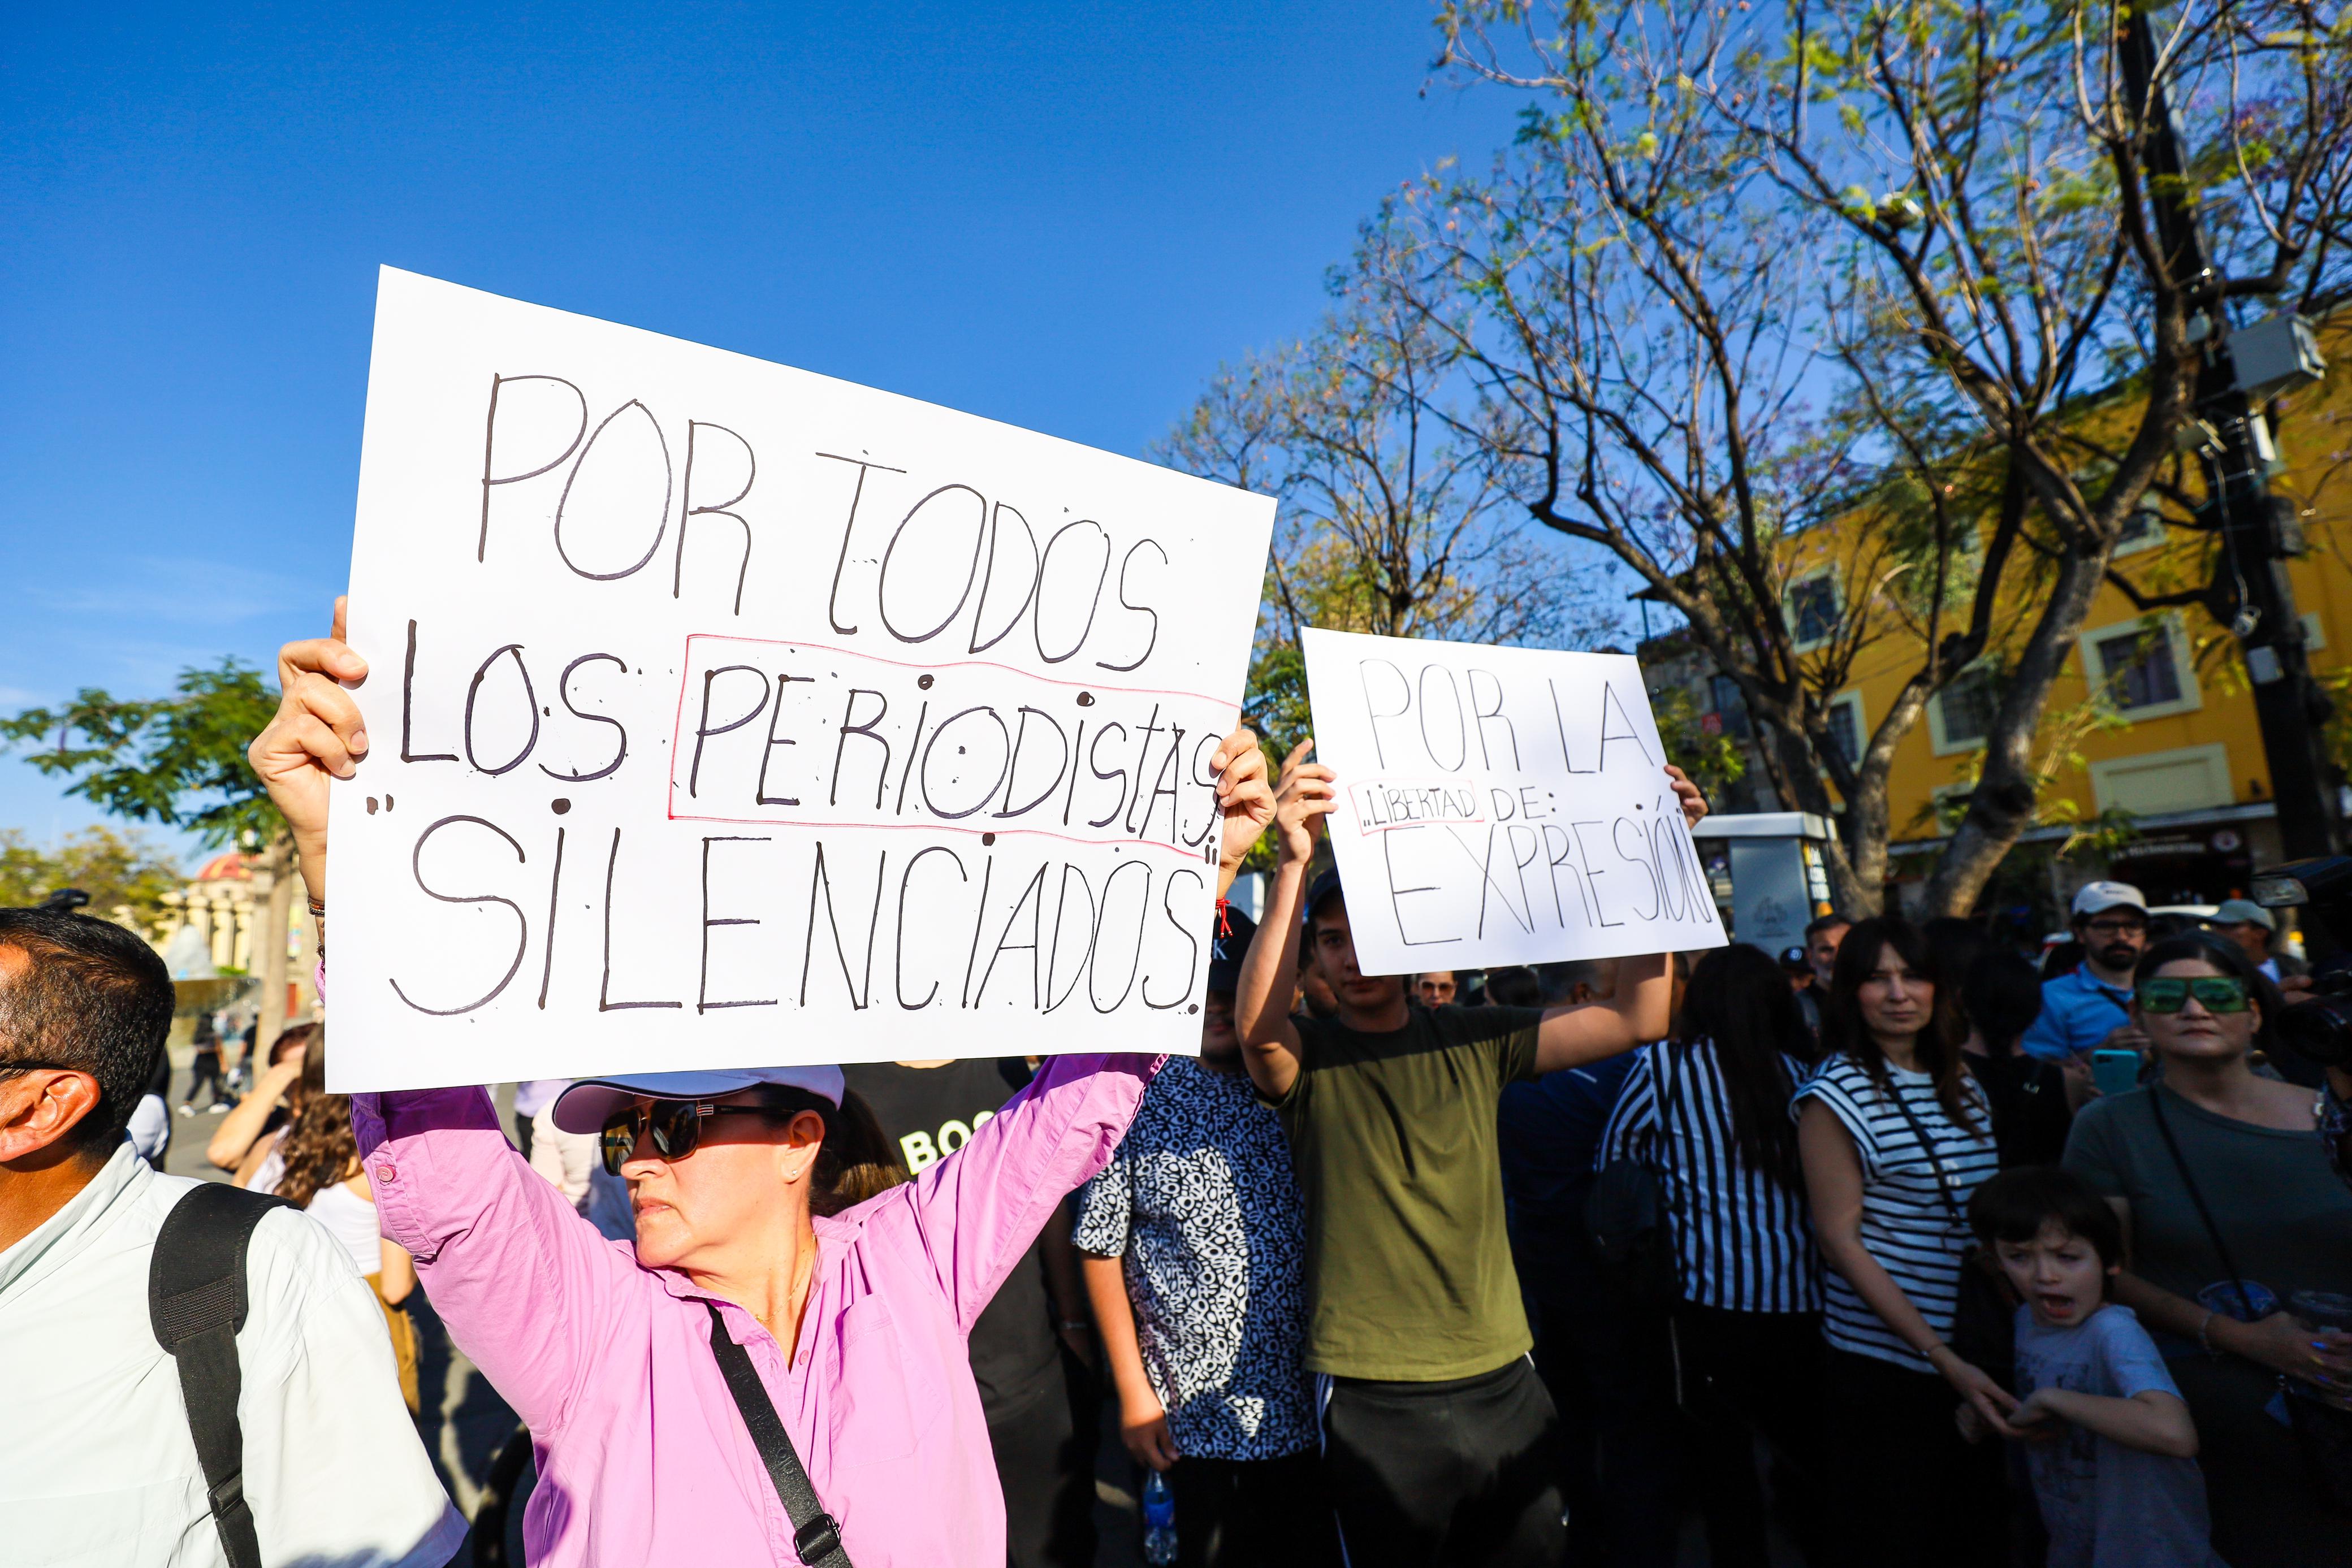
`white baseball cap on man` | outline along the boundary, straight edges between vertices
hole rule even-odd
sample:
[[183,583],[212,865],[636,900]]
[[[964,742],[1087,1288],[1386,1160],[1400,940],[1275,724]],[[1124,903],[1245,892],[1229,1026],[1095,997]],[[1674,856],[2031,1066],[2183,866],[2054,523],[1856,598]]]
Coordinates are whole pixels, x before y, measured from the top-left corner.
[[616,1110],[640,1097],[673,1100],[708,1100],[766,1084],[801,1090],[839,1106],[845,1090],[845,1077],[837,1064],[697,1071],[637,1073],[580,1080],[558,1097],[552,1117],[561,1132],[595,1134]]
[[2072,913],[2076,917],[2094,915],[2112,908],[2128,906],[2146,914],[2147,909],[2143,894],[2137,887],[2116,881],[2095,881],[2084,885],[2075,894],[2071,905]]

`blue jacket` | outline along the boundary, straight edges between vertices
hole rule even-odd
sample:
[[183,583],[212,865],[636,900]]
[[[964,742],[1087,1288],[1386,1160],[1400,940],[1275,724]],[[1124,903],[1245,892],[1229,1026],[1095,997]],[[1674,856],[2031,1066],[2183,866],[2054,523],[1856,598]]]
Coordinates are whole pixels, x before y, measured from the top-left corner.
[[2097,981],[2085,966],[2042,985],[2043,1010],[2021,1037],[2021,1047],[2029,1056],[2055,1061],[2092,1050],[2113,1030],[2129,1022],[2130,991]]

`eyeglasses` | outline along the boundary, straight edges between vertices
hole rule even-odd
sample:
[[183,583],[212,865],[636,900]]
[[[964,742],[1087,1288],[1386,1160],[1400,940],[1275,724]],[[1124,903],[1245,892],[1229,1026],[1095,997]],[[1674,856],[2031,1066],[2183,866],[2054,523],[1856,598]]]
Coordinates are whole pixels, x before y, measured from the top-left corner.
[[2102,938],[2144,934],[2147,928],[2146,923],[2140,920],[2086,922],[2084,930]]
[[2250,1008],[2246,983],[2234,977],[2152,978],[2139,984],[2136,995],[2142,1010],[2154,1014],[2178,1014],[2192,996],[2208,1013],[2223,1014],[2244,1012]]
[[606,1120],[598,1137],[602,1166],[608,1175],[619,1176],[623,1164],[633,1156],[639,1137],[649,1126],[655,1152],[666,1159],[682,1159],[698,1146],[704,1117],[731,1113],[774,1116],[794,1113],[782,1107],[764,1105],[720,1105],[707,1102],[667,1100],[655,1102],[649,1109],[631,1108],[617,1112]]

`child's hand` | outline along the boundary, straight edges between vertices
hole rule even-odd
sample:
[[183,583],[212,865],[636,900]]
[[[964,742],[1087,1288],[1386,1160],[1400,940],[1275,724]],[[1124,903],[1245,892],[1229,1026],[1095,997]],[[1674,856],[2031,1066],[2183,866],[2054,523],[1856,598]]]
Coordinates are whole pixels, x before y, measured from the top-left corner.
[[2010,1423],[2026,1440],[2039,1442],[2050,1440],[2057,1436],[2057,1428],[2063,1424],[2063,1418],[2052,1406],[2047,1387],[2036,1387],[2009,1417]]
[[1955,1416],[1957,1427],[1963,1440],[1972,1445],[1980,1443],[1990,1435],[1990,1431],[1973,1406],[1964,1402],[1956,1407]]

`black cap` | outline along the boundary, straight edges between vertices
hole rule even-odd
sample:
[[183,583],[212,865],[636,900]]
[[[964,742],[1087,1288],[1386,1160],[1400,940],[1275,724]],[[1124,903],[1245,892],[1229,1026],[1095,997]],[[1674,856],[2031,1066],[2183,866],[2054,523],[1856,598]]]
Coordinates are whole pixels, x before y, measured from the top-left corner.
[[1221,909],[1213,928],[1206,989],[1211,992],[1237,993],[1242,962],[1256,932],[1256,924],[1245,912],[1227,904]]
[[1806,948],[1801,946],[1793,946],[1783,949],[1779,956],[1779,962],[1785,970],[1799,972],[1809,970],[1810,965]]
[[1302,924],[1310,924],[1315,912],[1329,898],[1340,895],[1343,892],[1339,873],[1335,868],[1322,873],[1311,883],[1302,906]]

